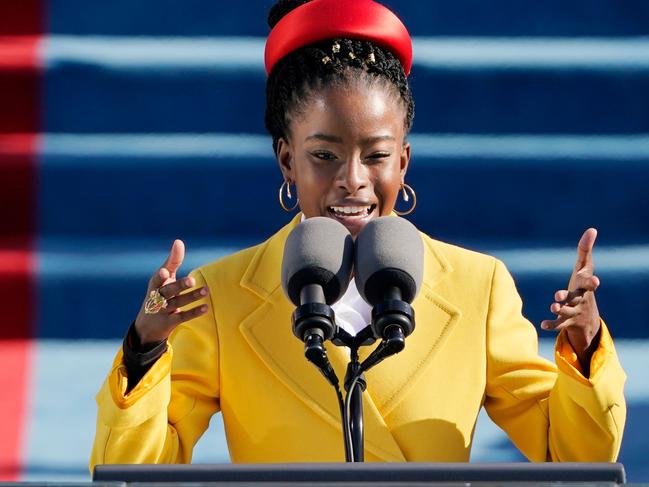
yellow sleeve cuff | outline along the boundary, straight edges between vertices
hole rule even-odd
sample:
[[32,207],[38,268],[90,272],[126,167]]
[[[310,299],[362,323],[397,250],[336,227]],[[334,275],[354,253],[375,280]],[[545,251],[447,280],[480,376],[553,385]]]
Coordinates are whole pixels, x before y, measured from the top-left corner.
[[560,369],[580,382],[590,385],[594,379],[602,369],[608,357],[615,353],[612,338],[604,321],[600,319],[601,329],[599,343],[591,358],[590,369],[590,378],[585,377],[577,356],[568,339],[567,334],[565,329],[561,331],[557,338],[555,349],[555,357],[557,365]]
[[108,427],[116,427],[120,428],[137,426],[168,407],[170,396],[170,376],[172,353],[171,347],[165,352],[144,376],[133,390],[126,394],[128,380],[126,368],[123,362],[123,354],[121,347],[116,356],[111,370],[96,398],[99,409],[99,416]]

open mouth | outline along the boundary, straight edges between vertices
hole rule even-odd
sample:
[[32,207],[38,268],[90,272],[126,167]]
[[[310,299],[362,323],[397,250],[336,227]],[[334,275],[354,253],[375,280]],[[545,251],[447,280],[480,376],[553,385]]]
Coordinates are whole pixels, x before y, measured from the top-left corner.
[[340,219],[363,218],[369,216],[373,212],[376,207],[376,204],[370,204],[372,205],[354,206],[329,206],[327,209],[330,214],[335,217]]

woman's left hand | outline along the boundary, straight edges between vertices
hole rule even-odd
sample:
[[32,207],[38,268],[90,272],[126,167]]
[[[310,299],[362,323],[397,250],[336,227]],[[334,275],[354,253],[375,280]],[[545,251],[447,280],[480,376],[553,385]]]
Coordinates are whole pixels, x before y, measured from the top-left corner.
[[590,228],[585,231],[580,240],[578,246],[576,263],[568,285],[568,290],[558,290],[554,296],[556,302],[551,304],[550,311],[558,317],[554,320],[544,320],[541,324],[541,328],[548,330],[559,330],[566,329],[566,333],[571,345],[576,353],[585,376],[589,377],[589,369],[590,359],[599,342],[600,318],[595,297],[595,290],[600,286],[600,280],[594,273],[592,252],[597,235],[596,229]]

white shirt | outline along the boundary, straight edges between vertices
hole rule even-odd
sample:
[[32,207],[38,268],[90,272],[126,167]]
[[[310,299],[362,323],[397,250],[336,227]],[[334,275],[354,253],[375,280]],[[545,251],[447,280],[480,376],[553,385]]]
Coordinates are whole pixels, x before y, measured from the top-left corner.
[[347,290],[340,300],[332,305],[335,314],[336,324],[353,336],[354,336],[371,323],[371,306],[363,300],[358,291],[353,277]]

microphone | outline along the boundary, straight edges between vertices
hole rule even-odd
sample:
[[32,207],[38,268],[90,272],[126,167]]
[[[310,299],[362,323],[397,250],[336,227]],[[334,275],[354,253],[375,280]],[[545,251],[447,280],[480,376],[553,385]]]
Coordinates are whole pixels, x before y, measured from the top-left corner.
[[307,219],[295,227],[288,237],[285,245],[281,271],[283,289],[288,298],[297,306],[292,316],[292,327],[294,335],[305,343],[305,357],[317,366],[328,381],[334,386],[338,386],[338,379],[328,360],[324,341],[332,339],[335,333],[335,317],[331,305],[343,296],[350,282],[354,256],[354,245],[352,236],[342,224],[332,219],[324,217],[316,217]]
[[374,219],[367,223],[356,239],[354,268],[357,287],[364,300],[373,306],[371,327],[377,339],[382,339],[381,343],[361,365],[361,370],[366,371],[386,358],[401,351],[405,346],[405,338],[413,332],[415,327],[414,309],[410,305],[419,292],[423,276],[423,243],[418,230],[411,222],[399,217],[387,216]]

